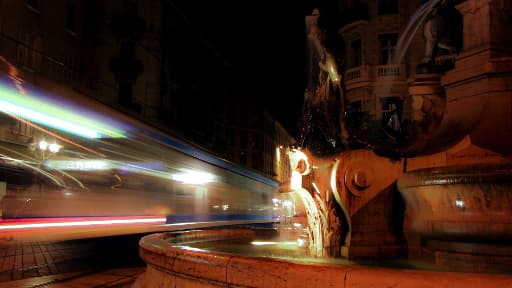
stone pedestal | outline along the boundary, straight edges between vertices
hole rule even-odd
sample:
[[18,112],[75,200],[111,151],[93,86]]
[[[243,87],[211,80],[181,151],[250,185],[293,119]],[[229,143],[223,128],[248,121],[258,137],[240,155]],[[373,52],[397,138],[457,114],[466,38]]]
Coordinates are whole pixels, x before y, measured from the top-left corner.
[[351,225],[352,229],[349,245],[345,244],[342,248],[341,253],[343,257],[350,259],[388,259],[403,259],[407,257],[407,247],[402,230],[402,226],[404,205],[398,192],[394,187],[390,187],[379,194],[362,208],[355,213],[351,219]]

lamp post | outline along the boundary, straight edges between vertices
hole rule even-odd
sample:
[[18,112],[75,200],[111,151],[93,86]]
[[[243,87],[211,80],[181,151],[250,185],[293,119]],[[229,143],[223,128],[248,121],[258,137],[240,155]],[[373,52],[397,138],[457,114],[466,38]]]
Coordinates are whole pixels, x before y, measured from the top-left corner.
[[45,140],[46,139],[41,139],[40,141],[36,143],[32,143],[30,147],[33,152],[41,163],[46,160],[53,155],[54,155],[59,152],[62,146],[56,143],[57,142],[50,143]]

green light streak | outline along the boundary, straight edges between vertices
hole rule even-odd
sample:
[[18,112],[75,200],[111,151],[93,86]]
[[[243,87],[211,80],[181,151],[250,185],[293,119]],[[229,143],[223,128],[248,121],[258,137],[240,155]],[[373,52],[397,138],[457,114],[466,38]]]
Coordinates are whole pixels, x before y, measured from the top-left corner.
[[51,127],[68,133],[87,138],[101,138],[105,137],[118,138],[126,138],[124,131],[103,124],[78,114],[74,111],[65,110],[53,104],[48,103],[27,95],[20,94],[16,90],[0,86],[0,111],[13,114],[19,117],[33,122]]

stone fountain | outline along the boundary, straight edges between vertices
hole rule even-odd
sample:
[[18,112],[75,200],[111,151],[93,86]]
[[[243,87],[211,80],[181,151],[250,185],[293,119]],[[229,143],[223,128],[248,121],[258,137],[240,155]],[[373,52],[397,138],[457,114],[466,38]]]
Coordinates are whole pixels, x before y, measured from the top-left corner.
[[[430,269],[448,270],[452,272],[398,269],[361,265],[357,262],[315,264],[277,259],[180,248],[173,244],[191,242],[189,236],[179,236],[164,233],[145,237],[140,241],[141,255],[148,265],[147,274],[136,283],[136,287],[160,287],[165,284],[180,287],[341,287],[349,286],[374,287],[507,287],[512,281],[512,164],[512,39],[503,27],[512,27],[512,2],[505,0],[487,0],[445,1],[428,1],[422,8],[426,12],[448,6],[452,14],[455,9],[462,20],[462,41],[451,67],[444,69],[433,64],[435,47],[443,41],[433,38],[428,43],[426,61],[418,64],[416,73],[408,81],[408,96],[403,98],[401,114],[398,121],[400,129],[384,127],[378,137],[345,118],[346,99],[344,85],[335,56],[319,39],[325,39],[317,25],[318,14],[307,17],[310,58],[316,67],[310,67],[310,81],[306,92],[304,120],[297,147],[288,149],[293,170],[290,187],[283,194],[297,203],[297,217],[305,219],[309,255],[319,257],[382,260],[396,259],[419,260],[429,264]],[[252,231],[222,231],[223,239],[255,239]],[[209,232],[187,232],[203,241],[209,237],[218,238]],[[427,21],[427,13],[420,18]],[[430,22],[425,29],[433,29]]]
[[[315,153],[315,143],[310,144],[309,166],[317,168],[308,172],[303,187],[317,198],[315,204],[321,209],[306,209],[307,218],[318,218],[315,223],[329,218],[323,207],[333,207],[332,202],[336,202],[341,216],[340,227],[335,227],[343,239],[310,238],[311,251],[318,251],[316,244],[335,252],[330,256],[341,255],[350,259],[404,257],[423,260],[458,271],[511,273],[512,246],[508,245],[512,218],[512,164],[511,159],[512,129],[512,88],[509,84],[512,76],[511,40],[500,27],[511,27],[511,4],[506,1],[470,1],[429,1],[423,6],[438,12],[425,25],[426,34],[444,35],[438,31],[432,31],[433,27],[440,29],[441,17],[462,20],[464,34],[454,38],[464,40],[460,45],[448,45],[446,39],[427,38],[426,57],[417,67],[417,73],[408,81],[409,95],[403,101],[398,129],[392,130],[384,125],[377,136],[359,125],[345,127],[348,132],[364,150],[348,150],[326,157]],[[436,45],[458,52],[453,66],[447,69],[433,60]],[[326,236],[334,232],[324,228]],[[405,207],[404,216],[400,213],[403,203]],[[397,199],[397,189],[404,201]],[[316,211],[324,216],[311,215]],[[340,250],[333,249],[339,242]]]

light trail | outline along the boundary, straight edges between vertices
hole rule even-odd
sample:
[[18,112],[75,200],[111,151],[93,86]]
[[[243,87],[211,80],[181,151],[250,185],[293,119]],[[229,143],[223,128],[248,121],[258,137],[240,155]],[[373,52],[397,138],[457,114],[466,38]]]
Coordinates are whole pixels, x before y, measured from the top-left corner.
[[166,224],[166,218],[160,216],[158,217],[94,217],[94,221],[89,218],[58,218],[52,219],[46,218],[26,219],[4,220],[0,221],[0,231],[7,230],[15,230],[35,228],[52,228],[65,227],[88,226],[108,225],[125,224]]
[[71,140],[50,131],[44,128],[24,119],[12,114],[6,113],[8,115],[19,121],[24,123],[55,138],[61,140],[61,141],[77,147],[89,152],[100,157],[106,157],[106,155],[97,151],[79,144]]

